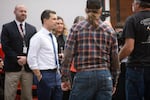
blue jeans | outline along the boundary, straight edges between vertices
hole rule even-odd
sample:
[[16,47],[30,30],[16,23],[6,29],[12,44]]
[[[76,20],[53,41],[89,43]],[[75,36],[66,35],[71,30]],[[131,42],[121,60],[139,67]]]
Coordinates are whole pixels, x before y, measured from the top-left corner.
[[60,74],[56,73],[58,72],[45,71],[41,71],[42,75],[42,79],[38,82],[37,86],[37,90],[38,100],[62,100],[62,96],[61,83],[61,79]]
[[144,73],[144,69],[140,68],[135,68],[137,69],[131,68],[127,68],[126,73],[126,100],[144,100],[144,75],[143,77]]
[[111,100],[112,98],[112,80],[111,75],[109,70],[94,70],[96,71],[91,71],[77,72],[74,78],[73,85],[69,100]]

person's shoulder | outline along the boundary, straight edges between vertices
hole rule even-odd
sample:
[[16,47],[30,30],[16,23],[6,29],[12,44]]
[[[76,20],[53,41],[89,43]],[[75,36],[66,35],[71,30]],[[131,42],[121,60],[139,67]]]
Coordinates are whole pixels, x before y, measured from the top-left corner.
[[36,28],[35,29],[37,28],[33,25],[26,22],[25,24],[30,27],[32,28]]
[[103,21],[105,22],[101,21],[100,20],[100,24],[99,29],[101,29],[105,32],[106,32],[110,34],[114,34],[115,32],[110,22],[108,21]]
[[13,21],[3,24],[3,26],[7,27],[11,26],[15,24],[15,21]]
[[32,42],[39,41],[40,41],[40,39],[41,37],[39,32],[36,33],[32,36],[30,41]]
[[72,26],[72,30],[76,31],[79,30],[77,31],[84,29],[86,27],[87,23],[87,22],[88,21],[85,20],[81,21],[77,23],[76,23]]
[[41,34],[39,30],[38,32],[34,34],[32,38],[40,38],[42,34]]
[[136,18],[137,14],[138,13],[135,13],[131,15],[126,18],[126,22],[128,22],[132,21]]

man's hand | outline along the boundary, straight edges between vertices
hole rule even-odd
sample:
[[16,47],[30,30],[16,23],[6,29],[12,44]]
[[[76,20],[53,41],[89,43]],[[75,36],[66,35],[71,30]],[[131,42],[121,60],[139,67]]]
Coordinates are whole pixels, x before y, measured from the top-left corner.
[[42,78],[42,74],[38,75],[36,75],[36,76],[39,82]]
[[3,68],[4,64],[2,59],[0,57],[0,68]]
[[39,69],[34,69],[32,70],[35,76],[36,76],[38,80],[39,82],[42,78],[42,74]]
[[62,90],[65,91],[71,90],[71,85],[69,81],[65,81],[67,82],[62,82],[61,85]]
[[20,66],[22,66],[26,64],[27,63],[27,59],[26,56],[17,56],[18,61],[17,61]]
[[116,90],[116,87],[113,87],[112,94],[114,94]]
[[60,61],[61,59],[61,62],[64,58],[64,54],[63,53],[59,53],[58,56]]

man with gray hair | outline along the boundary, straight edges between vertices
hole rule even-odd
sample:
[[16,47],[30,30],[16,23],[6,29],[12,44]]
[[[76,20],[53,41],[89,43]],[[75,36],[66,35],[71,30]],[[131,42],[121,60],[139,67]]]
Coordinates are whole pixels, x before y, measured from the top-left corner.
[[128,56],[126,75],[126,99],[129,100],[150,100],[150,58],[150,0],[134,0],[132,4],[132,9],[134,13],[134,14],[127,18],[124,28],[123,33],[123,38],[125,39],[125,43],[123,47],[120,51],[119,55],[120,61]]

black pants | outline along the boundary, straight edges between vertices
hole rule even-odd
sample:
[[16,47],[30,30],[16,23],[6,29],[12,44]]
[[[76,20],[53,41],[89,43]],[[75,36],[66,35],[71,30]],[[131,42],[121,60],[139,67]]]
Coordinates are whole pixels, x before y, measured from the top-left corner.
[[61,100],[69,100],[70,90],[66,91],[63,91],[63,99]]
[[4,81],[5,77],[4,73],[0,73],[0,100],[4,100]]
[[119,76],[117,87],[116,91],[112,98],[114,98],[111,100],[126,100],[125,95],[125,76],[126,68],[125,63],[121,63],[121,72]]
[[144,87],[145,85],[144,94],[144,100],[150,100],[150,68],[146,68],[144,71]]

